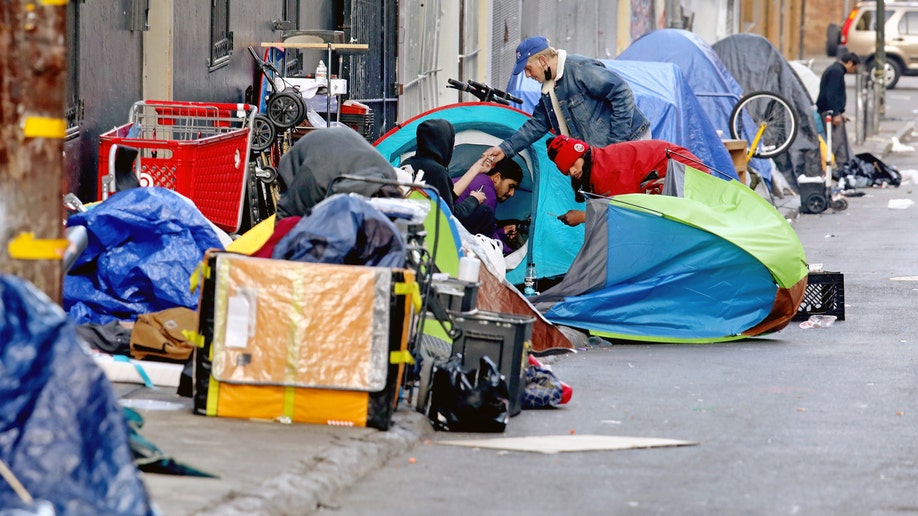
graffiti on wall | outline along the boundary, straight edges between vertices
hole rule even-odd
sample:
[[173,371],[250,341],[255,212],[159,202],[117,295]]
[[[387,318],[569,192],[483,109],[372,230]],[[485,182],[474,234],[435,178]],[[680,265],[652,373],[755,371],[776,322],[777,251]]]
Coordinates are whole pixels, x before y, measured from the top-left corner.
[[631,0],[630,37],[632,41],[655,28],[654,19],[654,9],[652,0]]

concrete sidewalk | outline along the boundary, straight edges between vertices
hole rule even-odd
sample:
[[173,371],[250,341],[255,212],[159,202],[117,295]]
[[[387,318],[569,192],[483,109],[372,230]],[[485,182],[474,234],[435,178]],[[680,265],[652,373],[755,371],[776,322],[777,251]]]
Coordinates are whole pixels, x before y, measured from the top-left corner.
[[143,479],[154,502],[163,515],[207,514],[220,515],[304,514],[316,510],[321,497],[352,484],[365,474],[382,466],[389,458],[405,452],[423,440],[432,430],[426,419],[403,402],[395,414],[392,428],[385,432],[367,428],[350,428],[302,424],[285,424],[274,421],[217,418],[193,415],[191,399],[178,397],[171,388],[155,390],[136,385],[119,383],[114,386],[125,403],[155,408],[140,411],[146,421],[140,433],[178,462],[214,474],[217,478],[144,474]]

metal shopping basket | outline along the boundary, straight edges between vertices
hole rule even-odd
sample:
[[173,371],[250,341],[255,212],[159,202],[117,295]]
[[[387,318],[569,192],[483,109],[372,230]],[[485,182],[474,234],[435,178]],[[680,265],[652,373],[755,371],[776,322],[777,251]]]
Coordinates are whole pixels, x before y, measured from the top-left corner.
[[99,199],[103,200],[115,192],[115,172],[108,156],[113,156],[118,145],[139,150],[137,169],[141,186],[158,186],[173,190],[191,199],[206,218],[225,231],[232,233],[238,231],[242,220],[248,159],[251,147],[251,130],[257,106],[246,104],[167,101],[146,100],[135,103],[131,109],[129,123],[101,135],[99,158]]

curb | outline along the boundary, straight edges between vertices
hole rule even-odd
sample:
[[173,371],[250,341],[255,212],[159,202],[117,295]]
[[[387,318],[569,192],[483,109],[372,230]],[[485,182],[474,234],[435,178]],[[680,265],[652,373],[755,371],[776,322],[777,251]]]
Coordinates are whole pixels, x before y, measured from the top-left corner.
[[[911,140],[911,134],[916,125],[916,121],[908,121],[905,125],[896,132],[895,137],[897,139],[901,142],[905,142]],[[881,154],[880,158],[885,159],[891,151],[893,143],[891,138],[885,145]]]
[[329,503],[341,490],[356,483],[360,478],[384,465],[387,461],[414,448],[432,430],[426,417],[406,405],[394,414],[392,427],[387,431],[379,431],[365,436],[344,441],[320,454],[302,461],[292,470],[266,480],[246,491],[232,493],[222,500],[203,510],[193,512],[197,515],[209,515],[294,514],[308,514],[318,510]]

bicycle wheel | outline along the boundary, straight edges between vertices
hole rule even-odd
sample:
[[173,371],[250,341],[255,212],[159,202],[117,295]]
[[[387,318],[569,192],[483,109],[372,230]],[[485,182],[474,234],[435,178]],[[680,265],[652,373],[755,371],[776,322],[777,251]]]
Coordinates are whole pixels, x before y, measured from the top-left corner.
[[770,158],[788,149],[793,142],[798,130],[798,119],[795,112],[784,98],[777,94],[766,91],[756,91],[743,96],[734,107],[730,117],[730,128],[731,136],[735,139],[746,139],[751,146],[761,130],[761,134],[752,155],[757,158]]

